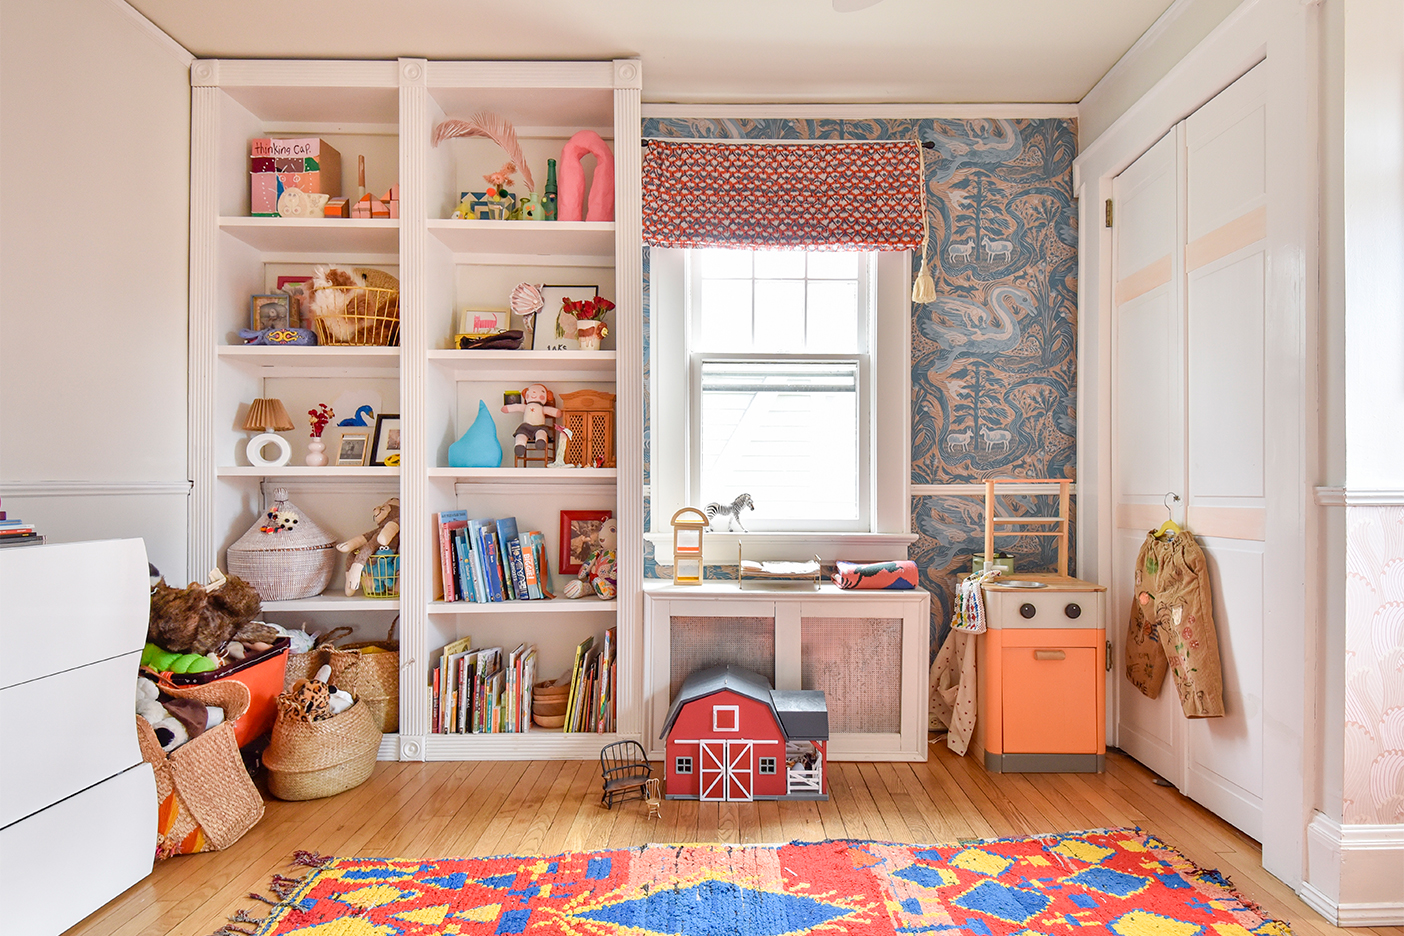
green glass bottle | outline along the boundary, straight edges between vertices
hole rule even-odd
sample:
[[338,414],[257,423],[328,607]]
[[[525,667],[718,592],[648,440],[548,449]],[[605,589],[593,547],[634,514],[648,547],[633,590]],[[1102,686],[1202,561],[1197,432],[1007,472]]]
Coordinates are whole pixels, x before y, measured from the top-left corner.
[[550,221],[557,221],[557,192],[556,159],[548,159],[548,171],[547,180],[544,187],[544,200],[545,220]]

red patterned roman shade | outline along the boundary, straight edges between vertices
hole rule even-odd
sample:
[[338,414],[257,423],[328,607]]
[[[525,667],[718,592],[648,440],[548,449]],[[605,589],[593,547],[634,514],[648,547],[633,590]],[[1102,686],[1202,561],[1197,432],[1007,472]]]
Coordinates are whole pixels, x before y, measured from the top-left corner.
[[797,248],[843,250],[895,250],[920,248],[923,236],[923,176],[921,151],[916,141],[808,143],[690,143],[650,139],[643,162],[643,233],[646,244],[665,247]]

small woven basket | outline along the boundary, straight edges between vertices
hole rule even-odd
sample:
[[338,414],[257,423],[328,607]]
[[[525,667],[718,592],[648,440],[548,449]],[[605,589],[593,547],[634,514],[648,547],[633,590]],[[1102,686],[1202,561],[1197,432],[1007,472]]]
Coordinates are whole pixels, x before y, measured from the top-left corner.
[[[400,653],[398,641],[394,637],[399,617],[392,621],[385,640],[357,642],[330,648],[331,682],[338,687],[348,691],[367,706],[380,731],[390,733],[398,731]],[[371,648],[379,652],[363,652]]]
[[324,531],[301,510],[289,502],[287,489],[278,488],[274,493],[274,506],[269,515],[296,516],[298,522],[289,530],[265,519],[258,521],[237,541],[229,547],[227,558],[229,571],[252,584],[264,601],[295,599],[320,595],[329,585],[336,570],[338,553],[335,549],[335,539]]
[[279,713],[269,745],[263,755],[263,764],[268,770],[268,790],[277,799],[297,801],[327,797],[354,788],[368,779],[375,765],[381,736],[366,705],[359,700],[345,711],[329,719],[311,722],[298,718],[296,704],[289,694],[279,697]]
[[399,291],[395,289],[366,286],[321,286],[317,292],[332,291],[336,298],[329,304],[338,310],[336,314],[317,316],[314,320],[314,328],[319,344],[338,346],[397,346],[399,342]]

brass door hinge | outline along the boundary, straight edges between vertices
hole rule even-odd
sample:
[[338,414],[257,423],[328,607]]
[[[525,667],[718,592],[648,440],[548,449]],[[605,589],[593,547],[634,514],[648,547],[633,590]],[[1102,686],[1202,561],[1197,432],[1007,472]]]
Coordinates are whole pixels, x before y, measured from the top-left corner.
[[1112,199],[1106,199],[1105,204],[1105,228],[1113,228],[1114,212],[1113,203]]

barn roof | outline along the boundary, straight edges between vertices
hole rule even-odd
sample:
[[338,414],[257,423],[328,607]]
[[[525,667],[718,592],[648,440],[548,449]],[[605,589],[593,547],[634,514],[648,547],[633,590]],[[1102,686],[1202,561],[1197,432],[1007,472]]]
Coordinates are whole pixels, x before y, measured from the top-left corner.
[[822,691],[774,691],[765,678],[754,672],[735,665],[727,664],[696,671],[686,678],[673,701],[659,737],[665,738],[684,705],[724,690],[729,690],[758,701],[769,708],[787,739],[803,740],[828,739],[827,711]]

